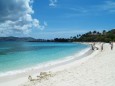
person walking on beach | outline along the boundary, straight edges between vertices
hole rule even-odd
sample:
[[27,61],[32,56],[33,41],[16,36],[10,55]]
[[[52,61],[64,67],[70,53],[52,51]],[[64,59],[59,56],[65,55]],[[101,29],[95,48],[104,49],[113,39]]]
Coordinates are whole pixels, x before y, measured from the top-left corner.
[[92,43],[91,46],[92,50],[94,50],[94,47]]
[[101,46],[101,52],[103,49],[103,43]]
[[111,41],[111,50],[113,50],[113,43]]

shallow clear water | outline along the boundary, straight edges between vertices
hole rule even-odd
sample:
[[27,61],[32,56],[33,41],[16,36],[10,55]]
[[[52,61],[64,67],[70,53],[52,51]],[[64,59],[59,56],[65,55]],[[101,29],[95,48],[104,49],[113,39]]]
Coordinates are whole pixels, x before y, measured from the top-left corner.
[[0,73],[1,73],[14,70],[26,68],[30,67],[35,66],[38,64],[46,62],[55,60],[64,58],[68,56],[70,56],[76,53],[76,52],[80,52],[82,50],[89,47],[87,46],[89,45],[85,45],[77,43],[59,43],[47,42],[49,43],[45,42],[0,42]]

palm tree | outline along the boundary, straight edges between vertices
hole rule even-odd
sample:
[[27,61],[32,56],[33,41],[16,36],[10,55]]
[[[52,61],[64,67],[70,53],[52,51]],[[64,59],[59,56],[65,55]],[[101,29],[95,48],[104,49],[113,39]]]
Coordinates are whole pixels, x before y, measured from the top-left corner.
[[106,35],[106,30],[103,30],[102,34],[105,35]]
[[93,31],[93,35],[96,35],[97,33],[97,31]]

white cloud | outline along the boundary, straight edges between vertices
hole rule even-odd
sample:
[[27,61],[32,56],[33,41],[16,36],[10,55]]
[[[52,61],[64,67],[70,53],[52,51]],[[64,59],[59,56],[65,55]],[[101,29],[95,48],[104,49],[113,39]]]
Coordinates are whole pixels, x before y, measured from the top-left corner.
[[106,2],[98,7],[102,10],[103,10],[111,12],[115,12],[115,1],[106,1]]
[[[73,17],[78,16],[82,16],[86,15],[84,16],[89,15],[94,15],[92,16],[103,15],[105,13],[115,13],[115,1],[105,1],[101,4],[97,4],[92,6],[91,7],[90,4],[88,8],[82,7],[84,6],[80,7],[82,6],[75,8],[71,8],[73,7],[67,8],[70,12],[71,10],[71,12],[67,13],[66,12],[64,16],[67,17]],[[73,11],[74,12],[72,12],[72,11]]]
[[69,10],[79,13],[84,13],[88,12],[88,10],[84,8],[80,7],[76,8],[68,8]]
[[47,22],[45,20],[44,22],[44,26],[48,26]]
[[57,4],[57,0],[48,0],[50,1],[49,6],[55,7]]
[[44,21],[44,25],[42,26],[40,26],[40,30],[44,30],[48,25],[47,22]]
[[71,17],[80,16],[89,15],[89,9],[88,9],[81,7],[77,7],[75,8],[73,7],[68,8],[70,7],[66,8],[63,8],[69,11],[64,13],[64,17],[68,18]]
[[30,32],[33,27],[41,29],[40,28],[44,26],[41,26],[38,19],[36,19],[32,18],[32,14],[34,13],[34,9],[33,11],[32,6],[33,0],[0,0],[0,12],[1,10],[0,15],[0,33],[1,35],[6,34],[4,35],[8,34],[17,33],[22,33],[26,34]]

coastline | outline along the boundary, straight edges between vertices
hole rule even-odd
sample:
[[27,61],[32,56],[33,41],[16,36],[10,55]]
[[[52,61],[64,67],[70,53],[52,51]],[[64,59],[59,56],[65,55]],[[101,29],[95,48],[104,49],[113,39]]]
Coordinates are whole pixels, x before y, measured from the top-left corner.
[[29,74],[30,75],[34,75],[35,73],[35,75],[43,71],[46,71],[55,70],[56,72],[55,68],[65,65],[72,63],[76,60],[78,60],[84,58],[86,56],[87,56],[92,53],[92,51],[89,46],[88,48],[84,49],[79,52],[75,53],[76,54],[68,57],[65,57],[65,58],[53,61],[50,61],[46,63],[43,63],[31,68],[26,68],[23,70],[18,71],[20,70],[18,70],[9,72],[6,74],[2,76],[1,74],[0,79],[0,83],[5,83],[5,82],[14,80],[18,78],[22,78],[22,76],[27,78]]
[[[101,43],[96,43],[96,47],[100,48],[98,49],[100,50],[94,50],[94,52],[89,55],[84,57],[84,58],[77,60],[76,60],[65,65],[60,65],[62,66],[55,67],[47,71],[50,71],[56,76],[50,77],[46,80],[47,79],[43,79],[41,82],[37,81],[30,81],[28,80],[28,76],[22,76],[22,74],[20,78],[15,77],[15,79],[11,79],[10,81],[6,81],[2,83],[0,83],[0,86],[77,86],[75,85],[80,86],[114,86],[115,82],[115,58],[114,58],[115,56],[114,51],[115,53],[115,49],[114,47],[112,51],[110,48],[110,44],[106,43],[104,45],[104,49],[102,52],[100,49]],[[32,73],[32,78],[37,78],[35,77],[39,74],[38,71],[34,71],[37,73]],[[115,42],[114,45],[115,47]]]
[[[101,46],[100,42],[98,45],[96,42],[96,47],[100,48],[99,49],[99,50],[95,51],[90,55],[86,57],[81,59],[81,60],[78,61],[80,62],[72,63],[70,66],[69,64],[63,69],[65,70],[59,71],[56,72],[56,76],[52,78],[49,78],[49,80],[42,81],[41,83],[37,83],[36,86],[47,86],[45,85],[50,86],[77,86],[75,85],[80,86],[114,86],[115,84],[115,57],[114,59],[115,55],[115,49],[114,47],[111,51],[110,44],[106,43],[104,44],[104,48],[102,52],[101,49],[100,51]],[[29,83],[29,86],[32,86],[32,83]],[[115,47],[115,42],[114,45]],[[26,82],[25,84],[27,84]],[[70,67],[67,67],[68,66]]]
[[[24,72],[32,70],[31,69],[35,70],[33,69],[37,69],[49,66],[49,65],[53,65],[67,61],[77,57],[83,54],[88,51],[89,51],[89,47],[87,44],[87,47],[81,50],[76,52],[74,49],[74,53],[71,54],[66,56],[63,56],[63,58],[58,58],[54,60],[44,62],[35,64],[35,65],[30,66],[21,68],[19,70],[18,68],[13,70],[5,71],[7,72],[3,71],[5,72],[0,72],[0,77],[7,76],[8,75],[12,75],[20,73],[24,73]],[[64,50],[64,52],[65,52],[65,51]]]

